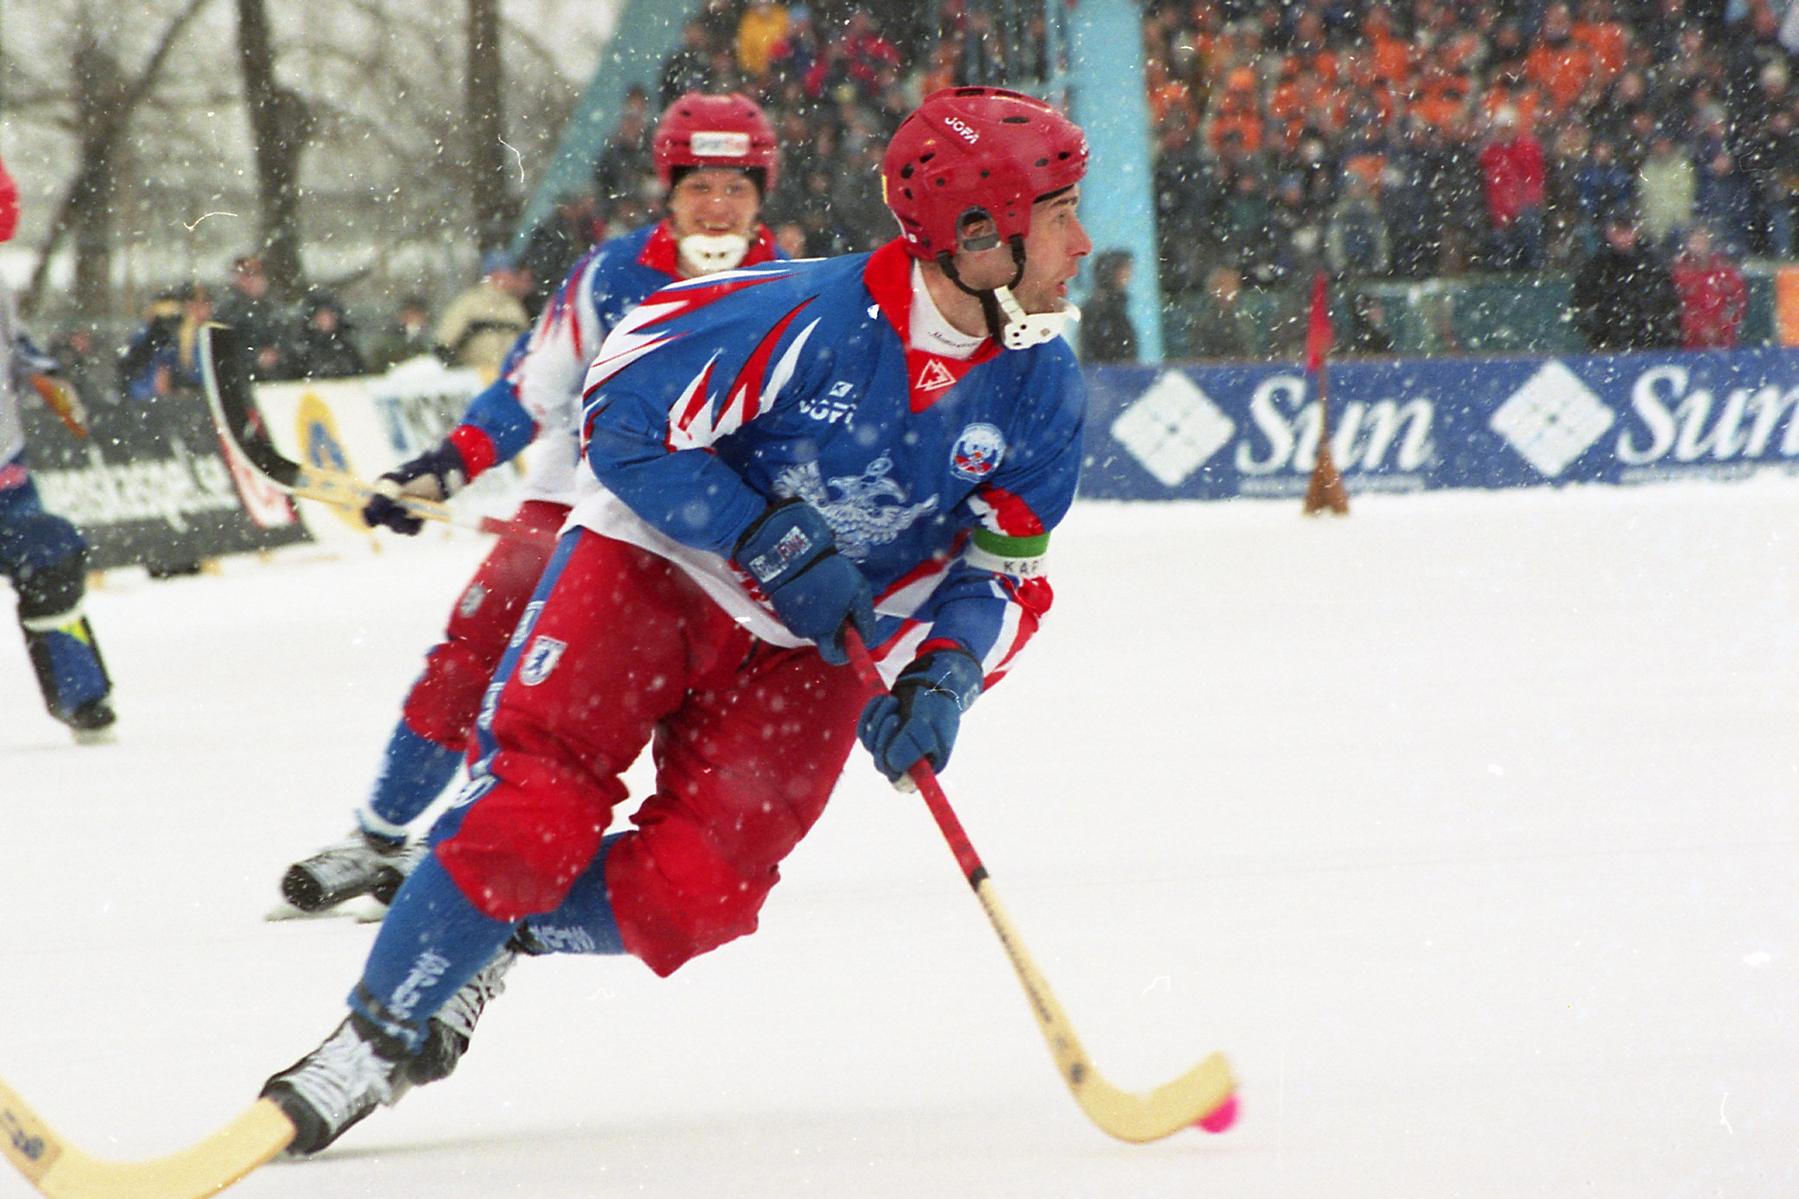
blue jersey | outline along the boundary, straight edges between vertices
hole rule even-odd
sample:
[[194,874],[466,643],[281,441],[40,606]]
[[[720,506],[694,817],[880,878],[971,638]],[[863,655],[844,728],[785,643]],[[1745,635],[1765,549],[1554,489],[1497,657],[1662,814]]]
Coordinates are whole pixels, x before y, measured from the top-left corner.
[[[581,387],[588,365],[607,334],[642,298],[680,278],[677,243],[665,221],[606,241],[581,257],[549,300],[534,326],[515,343],[494,383],[475,397],[452,436],[473,475],[516,456],[541,435],[546,444],[533,456],[525,486],[526,498],[571,503],[578,459],[577,422]],[[745,258],[746,263],[766,262],[776,256],[770,231],[759,226]]]
[[756,635],[780,645],[798,645],[730,557],[740,536],[772,501],[798,496],[819,511],[874,588],[880,620],[877,655],[891,674],[923,647],[947,642],[976,656],[992,680],[1033,630],[1051,598],[1042,564],[1050,532],[1075,495],[1081,452],[1084,389],[1072,351],[1060,340],[1023,351],[1002,351],[989,339],[964,360],[915,347],[910,331],[916,281],[912,261],[898,241],[870,254],[738,270],[680,283],[648,298],[614,329],[588,373],[583,424],[584,454],[602,489],[576,506],[575,522],[669,557]]

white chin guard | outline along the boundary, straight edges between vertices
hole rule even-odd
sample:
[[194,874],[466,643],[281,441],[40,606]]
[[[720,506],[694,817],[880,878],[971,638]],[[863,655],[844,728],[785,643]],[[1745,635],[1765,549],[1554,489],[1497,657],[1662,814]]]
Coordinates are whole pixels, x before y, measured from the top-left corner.
[[1069,322],[1080,318],[1079,308],[1066,300],[1060,310],[1048,313],[1025,313],[1007,286],[994,289],[995,297],[1005,318],[1002,333],[1002,341],[1007,350],[1021,350],[1044,344],[1065,333]]
[[749,248],[749,240],[741,235],[729,234],[710,235],[694,234],[679,239],[677,245],[682,258],[702,273],[711,273],[735,268],[746,255]]

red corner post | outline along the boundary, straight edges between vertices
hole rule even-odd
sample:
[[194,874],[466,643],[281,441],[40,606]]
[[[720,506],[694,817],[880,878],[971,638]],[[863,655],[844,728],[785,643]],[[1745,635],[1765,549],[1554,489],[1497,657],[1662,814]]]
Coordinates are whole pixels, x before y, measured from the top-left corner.
[[1319,433],[1315,463],[1304,501],[1304,515],[1314,515],[1327,510],[1337,515],[1347,515],[1349,510],[1348,495],[1331,453],[1331,429],[1326,382],[1325,361],[1332,338],[1332,329],[1328,310],[1326,274],[1320,269],[1314,276],[1307,339],[1306,370],[1317,400],[1319,412]]

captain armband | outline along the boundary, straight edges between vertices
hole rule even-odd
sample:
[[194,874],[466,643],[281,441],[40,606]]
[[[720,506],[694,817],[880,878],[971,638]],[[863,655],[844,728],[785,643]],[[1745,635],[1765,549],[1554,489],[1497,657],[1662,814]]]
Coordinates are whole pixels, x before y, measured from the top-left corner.
[[1049,541],[1049,533],[1025,537],[1012,537],[977,528],[965,552],[965,558],[969,564],[978,568],[1022,578],[1034,578],[1042,575]]

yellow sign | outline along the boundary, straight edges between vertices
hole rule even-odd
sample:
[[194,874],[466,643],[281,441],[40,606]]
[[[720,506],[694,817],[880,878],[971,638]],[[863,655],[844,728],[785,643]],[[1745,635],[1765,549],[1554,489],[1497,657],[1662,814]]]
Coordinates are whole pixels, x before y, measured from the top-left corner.
[[[348,457],[344,439],[338,429],[329,404],[315,392],[305,391],[300,398],[296,415],[296,434],[305,462],[310,465],[343,473],[354,473],[354,468]],[[338,517],[352,528],[362,532],[367,530],[357,507],[335,507]]]

